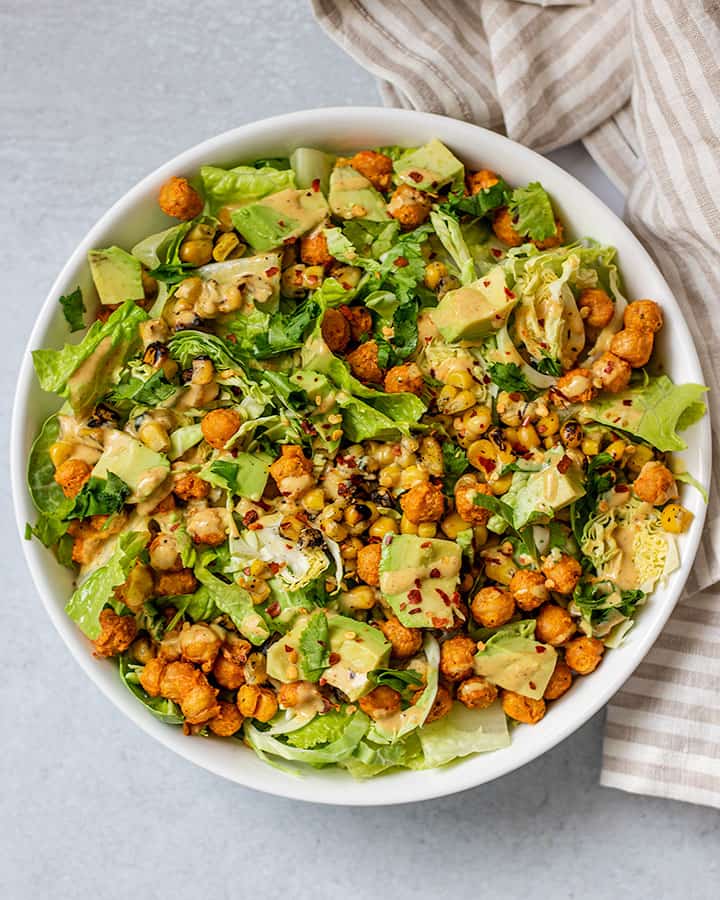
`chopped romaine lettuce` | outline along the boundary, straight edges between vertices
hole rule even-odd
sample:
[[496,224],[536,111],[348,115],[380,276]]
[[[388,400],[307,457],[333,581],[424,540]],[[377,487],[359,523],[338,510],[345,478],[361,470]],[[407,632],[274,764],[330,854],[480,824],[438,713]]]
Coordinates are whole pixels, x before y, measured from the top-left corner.
[[199,582],[207,588],[210,599],[220,611],[228,615],[243,636],[256,645],[262,644],[269,636],[270,632],[267,624],[260,613],[256,609],[248,592],[236,583],[226,583],[209,571],[207,567],[215,556],[210,551],[202,556],[195,568],[195,574]]
[[279,170],[266,165],[259,169],[252,166],[241,165],[230,169],[224,169],[212,166],[203,166],[200,170],[203,190],[209,213],[214,216],[224,206],[238,207],[247,204],[282,190],[295,187],[295,177],[292,169]]
[[508,746],[510,742],[507,720],[500,703],[496,702],[486,709],[468,709],[456,701],[448,714],[439,720],[424,726],[418,733],[424,757],[424,766],[430,768],[444,765],[456,759],[478,752],[488,752]]
[[369,727],[369,718],[363,713],[357,710],[349,719],[340,736],[324,746],[307,749],[292,747],[279,738],[271,736],[255,727],[249,720],[245,720],[244,729],[245,736],[252,749],[293,762],[309,764],[314,767],[336,764],[350,756],[367,732]]

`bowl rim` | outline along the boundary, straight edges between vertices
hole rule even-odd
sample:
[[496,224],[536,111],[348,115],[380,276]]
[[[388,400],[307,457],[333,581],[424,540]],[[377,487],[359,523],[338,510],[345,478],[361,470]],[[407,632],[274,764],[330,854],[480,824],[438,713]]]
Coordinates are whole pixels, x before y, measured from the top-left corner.
[[[502,761],[506,751],[490,754],[498,760],[487,777],[461,762],[453,766],[453,780],[426,778],[425,783],[409,792],[396,776],[382,777],[383,791],[348,791],[348,781],[327,779],[327,788],[319,789],[317,780],[287,779],[268,765],[268,777],[262,781],[244,773],[241,766],[232,771],[188,747],[177,746],[170,733],[175,731],[154,719],[137,703],[137,714],[119,699],[122,692],[111,689],[101,679],[90,653],[80,654],[71,643],[68,630],[69,621],[32,556],[28,541],[23,540],[26,520],[24,511],[33,509],[25,483],[26,455],[23,430],[28,397],[34,375],[30,350],[39,345],[56,313],[55,300],[67,286],[68,279],[102,232],[125,215],[151,189],[176,172],[196,169],[202,156],[209,160],[230,146],[266,136],[271,144],[274,130],[325,123],[329,118],[337,120],[338,127],[364,124],[370,117],[378,129],[404,120],[451,142],[448,132],[470,136],[522,151],[531,163],[562,178],[578,200],[610,217],[644,267],[652,268],[667,297],[676,306],[689,346],[688,366],[704,382],[699,357],[680,306],[651,256],[624,222],[581,182],[548,158],[504,136],[474,124],[431,113],[374,106],[350,107],[335,106],[302,110],[261,119],[233,128],[185,149],[141,179],[121,197],[90,228],[65,263],[46,295],[25,345],[13,401],[10,442],[10,472],[15,516],[25,559],[35,587],[49,617],[70,652],[95,685],[142,730],[185,759],[238,784],[276,796],[319,803],[348,806],[394,805],[450,795],[492,781],[538,758],[581,727],[623,686],[646,656],[676,606],[699,547],[706,510],[703,504],[691,527],[683,552],[685,577],[674,589],[654,623],[643,631],[623,669],[597,686],[593,699],[577,717],[542,734],[523,751],[509,755],[506,764]],[[709,412],[700,423],[697,445],[702,466],[696,476],[707,490],[711,472],[711,432]]]

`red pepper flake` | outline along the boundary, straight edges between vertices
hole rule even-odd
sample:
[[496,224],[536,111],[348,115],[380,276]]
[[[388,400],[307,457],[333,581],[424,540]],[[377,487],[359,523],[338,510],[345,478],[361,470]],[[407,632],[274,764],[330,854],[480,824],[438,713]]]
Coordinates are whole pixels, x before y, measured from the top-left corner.
[[414,580],[414,582],[415,588],[420,589],[422,584],[420,577]]
[[181,523],[177,523],[173,525],[172,525],[169,530],[172,532],[176,531],[179,528],[180,524]]
[[430,577],[435,578],[439,578],[441,575],[440,570],[437,568],[432,568],[430,571]]
[[419,613],[422,611],[420,607],[418,607],[409,610],[409,614],[414,615]]
[[492,253],[496,258],[500,258],[502,256],[502,252],[503,251],[498,248],[491,248]]
[[303,431],[306,435],[312,436],[317,434],[315,427],[306,419],[301,420],[301,427]]
[[330,665],[335,665],[340,662],[341,658],[340,654],[334,652],[329,655],[329,661]]
[[[545,322],[544,318],[539,318],[538,320],[538,324],[542,327],[544,327],[545,323]],[[540,346],[543,346],[545,349],[547,346],[547,344],[544,344]]]
[[408,593],[408,600],[413,603],[422,603],[422,595],[419,589],[413,588]]
[[484,280],[483,282],[483,286],[485,287],[489,287],[491,283],[490,280]]
[[226,336],[225,340],[231,343],[236,344],[237,342],[237,338],[234,334],[230,334]]
[[399,608],[402,612],[403,611],[407,608],[407,603],[403,601],[399,604]]
[[491,383],[491,379],[489,375],[485,375],[483,378],[483,383],[486,384],[486,385]]
[[629,485],[625,484],[620,484],[615,486],[615,492],[618,493],[626,493],[630,491],[630,489]]
[[408,266],[409,262],[406,257],[400,256],[395,259],[393,264],[398,268],[403,268]]
[[514,402],[518,402],[522,400],[523,398],[522,394],[519,392],[514,391],[509,394],[509,399]]
[[279,268],[276,266],[272,266],[265,270],[265,274],[267,277],[271,277],[275,275],[279,272]]
[[535,649],[537,653],[541,654],[545,652],[547,648],[545,646],[541,645],[537,645]]
[[258,530],[262,530],[264,526],[263,525],[262,523],[258,522],[254,522],[248,526],[249,530],[257,531]]
[[312,180],[311,186],[313,191],[315,192],[319,192],[320,188],[320,180],[321,179],[317,178]]
[[416,171],[408,172],[408,177],[416,183],[422,182],[423,178],[422,173]]
[[564,456],[559,460],[557,467],[558,471],[562,474],[566,473],[572,464],[572,461],[570,457],[566,455],[562,455]]
[[285,646],[284,644],[284,649],[286,653],[292,653],[294,649],[292,646],[286,644]]
[[435,590],[442,600],[445,605],[449,607],[451,604],[451,600],[447,593],[441,589],[437,588]]
[[421,549],[426,549],[432,546],[430,541],[426,541],[420,544]]
[[285,227],[286,223],[285,224],[284,220],[278,220],[278,225],[281,227]]
[[478,464],[482,467],[484,471],[488,472],[492,472],[496,467],[496,462],[489,458],[482,457],[478,457]]
[[515,295],[509,288],[505,287],[504,290],[506,296],[510,299],[514,299]]
[[287,238],[283,240],[283,245],[291,245],[297,242],[297,238],[294,236]]
[[277,573],[282,567],[280,563],[274,562],[270,562],[268,565],[270,571],[273,575]]
[[345,291],[348,291],[352,289],[352,285],[346,282],[341,282],[341,285]]
[[632,406],[632,400],[630,399],[626,399],[622,401],[622,404],[625,406]]
[[244,525],[248,526],[257,521],[259,517],[258,511],[251,509],[246,512],[242,520]]

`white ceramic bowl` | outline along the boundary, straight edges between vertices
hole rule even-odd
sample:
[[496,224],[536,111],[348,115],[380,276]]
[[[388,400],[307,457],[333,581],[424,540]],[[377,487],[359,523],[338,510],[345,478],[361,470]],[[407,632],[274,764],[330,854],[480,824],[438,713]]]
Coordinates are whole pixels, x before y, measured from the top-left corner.
[[[572,236],[590,236],[617,247],[628,298],[653,297],[662,304],[666,322],[658,351],[675,381],[703,382],[698,358],[679,306],[650,257],[626,226],[580,183],[547,159],[497,134],[463,122],[429,114],[381,108],[335,108],[293,113],[247,125],[209,140],[179,155],[143,180],[114,205],[88,233],[59,275],[38,315],[18,379],[11,440],[12,480],[18,525],[22,534],[26,522],[36,518],[24,477],[29,447],[43,420],[57,407],[54,399],[40,390],[32,369],[30,349],[60,346],[68,336],[57,298],[80,283],[89,297],[90,280],[86,264],[87,249],[115,244],[129,248],[139,239],[168,225],[155,203],[160,185],[172,174],[192,174],[203,164],[227,165],[260,157],[288,155],[297,146],[312,146],[343,153],[379,145],[419,145],[437,136],[471,167],[486,167],[501,172],[511,184],[540,180],[553,198]],[[696,516],[689,532],[682,540],[682,566],[651,599],[623,647],[607,654],[599,671],[590,678],[578,678],[572,690],[534,727],[522,726],[515,730],[510,748],[470,758],[442,770],[390,774],[365,782],[356,782],[343,772],[327,770],[296,778],[267,765],[235,742],[185,737],[180,730],[158,722],[122,685],[113,662],[93,659],[89,644],[62,610],[71,589],[71,577],[37,541],[23,542],[27,563],[50,618],[80,665],[108,698],[144,730],[186,759],[242,785],[291,798],[347,805],[379,805],[422,800],[467,789],[499,777],[536,758],[577,729],[609,700],[636,668],[654,642],[675,605],[693,563],[706,511],[697,491],[687,490],[684,501]],[[707,417],[687,432],[686,466],[707,486],[710,473],[710,425]]]

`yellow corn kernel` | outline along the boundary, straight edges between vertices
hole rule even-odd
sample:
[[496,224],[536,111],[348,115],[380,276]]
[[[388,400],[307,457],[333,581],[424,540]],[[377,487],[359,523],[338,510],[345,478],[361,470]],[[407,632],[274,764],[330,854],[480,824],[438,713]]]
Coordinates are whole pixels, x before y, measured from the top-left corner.
[[539,435],[544,438],[547,438],[557,433],[560,426],[558,414],[555,412],[550,412],[548,415],[541,417],[537,423],[536,428]]
[[194,359],[192,365],[192,373],[191,380],[193,384],[200,385],[206,385],[212,383],[215,377],[215,370],[212,361],[208,359]]
[[420,466],[412,465],[402,471],[400,477],[399,484],[402,489],[409,489],[416,485],[424,483],[428,480],[428,471]]
[[280,523],[279,528],[280,534],[287,539],[294,541],[298,540],[301,532],[306,525],[299,517],[292,515],[286,515]]
[[475,546],[478,547],[484,546],[487,542],[488,538],[488,531],[486,527],[481,525],[473,526],[473,535]]
[[245,251],[245,245],[241,243],[237,235],[233,232],[228,232],[221,235],[215,244],[213,250],[213,259],[216,261],[223,261],[239,257]]
[[448,401],[443,411],[450,415],[457,415],[474,406],[476,401],[475,395],[471,390],[465,389],[461,389],[456,394],[454,398]]
[[468,412],[464,414],[464,422],[465,428],[468,434],[477,437],[486,432],[492,423],[492,413],[489,407],[484,405],[480,405],[472,409]]
[[316,487],[306,492],[301,498],[300,502],[304,509],[309,512],[319,512],[325,507],[325,497],[324,490],[320,487]]
[[376,602],[377,596],[375,591],[371,586],[362,585],[342,593],[340,600],[341,604],[347,611],[366,610],[372,609]]
[[166,452],[170,446],[169,438],[166,430],[156,422],[150,422],[141,426],[138,432],[138,436],[141,442],[150,449],[159,453]]
[[345,265],[333,269],[333,278],[347,288],[355,288],[358,284],[363,273],[362,269],[356,266]]
[[263,560],[254,560],[250,563],[249,570],[251,575],[256,577],[265,574],[268,570],[267,564]]
[[531,450],[537,448],[540,444],[540,439],[536,430],[532,425],[528,425],[522,426],[517,430],[517,442],[520,447],[526,450]]
[[469,389],[473,387],[475,382],[470,372],[466,369],[460,369],[450,372],[446,380],[446,384],[462,389]]
[[440,525],[442,531],[448,539],[455,540],[461,532],[468,530],[471,526],[455,512],[453,512],[443,519]]
[[379,484],[383,487],[389,488],[399,486],[402,471],[400,467],[397,463],[392,463],[389,465],[384,467],[379,474]]
[[340,549],[341,555],[344,560],[352,560],[356,559],[358,551],[364,546],[363,542],[357,537],[351,537],[342,543]]
[[343,541],[349,536],[349,529],[344,525],[331,519],[323,523],[322,529],[327,537],[337,542]]
[[211,240],[186,240],[180,245],[179,255],[181,262],[199,266],[203,265],[209,262],[212,257],[213,246]]
[[56,469],[70,456],[72,450],[72,446],[69,442],[59,441],[51,444],[49,451],[50,459]]
[[473,467],[486,474],[493,469],[493,464],[497,467],[499,449],[490,441],[486,439],[479,439],[471,444],[468,448],[467,453],[469,462]]
[[418,534],[418,525],[412,522],[403,514],[400,523],[400,532],[403,534]]
[[678,534],[685,532],[690,525],[693,519],[693,514],[681,505],[676,503],[666,505],[661,513],[660,519],[662,527],[667,533]]
[[600,451],[600,446],[598,440],[591,438],[584,438],[581,445],[581,449],[585,456],[589,457],[597,455]]
[[605,452],[611,456],[615,462],[619,462],[622,458],[627,446],[622,440],[615,440],[606,448]]
[[547,449],[551,449],[556,443],[556,437],[548,437],[543,440],[543,446]]
[[451,385],[445,385],[440,390],[436,399],[437,407],[441,412],[446,413],[447,411],[447,406],[456,396],[458,392],[457,388]]
[[444,263],[436,261],[428,263],[425,269],[424,278],[425,285],[431,290],[435,290],[442,278],[447,275],[448,269]]
[[420,523],[417,527],[417,535],[422,538],[434,538],[437,531],[437,524],[434,522]]
[[397,533],[398,529],[398,520],[389,516],[381,516],[371,525],[368,533],[370,537],[379,538],[383,538],[386,534],[393,533]]
[[251,601],[255,606],[262,603],[269,597],[271,590],[267,582],[263,580],[256,580],[248,591],[250,595]]
[[303,282],[303,275],[306,267],[301,264],[296,264],[288,267],[283,270],[281,276],[281,287],[283,295],[289,297],[301,297],[305,292],[305,288]]
[[194,240],[213,240],[216,231],[215,226],[203,223],[198,223],[192,227],[186,235],[185,240],[191,241]]
[[631,448],[631,453],[628,454],[627,469],[631,472],[637,474],[645,464],[653,459],[653,452],[651,448],[645,445],[635,445]]
[[490,483],[493,495],[500,496],[508,491],[512,482],[512,472],[510,474],[500,477]]
[[317,265],[315,266],[308,266],[303,273],[303,286],[310,290],[314,290],[320,287],[324,279],[325,274],[325,270],[323,266]]
[[422,462],[430,474],[438,477],[442,476],[444,469],[443,462],[442,449],[440,444],[436,438],[430,437],[424,437],[421,442],[420,454]]
[[484,557],[485,559],[485,573],[488,579],[501,584],[508,585],[518,568],[511,557],[505,555],[496,550]]

